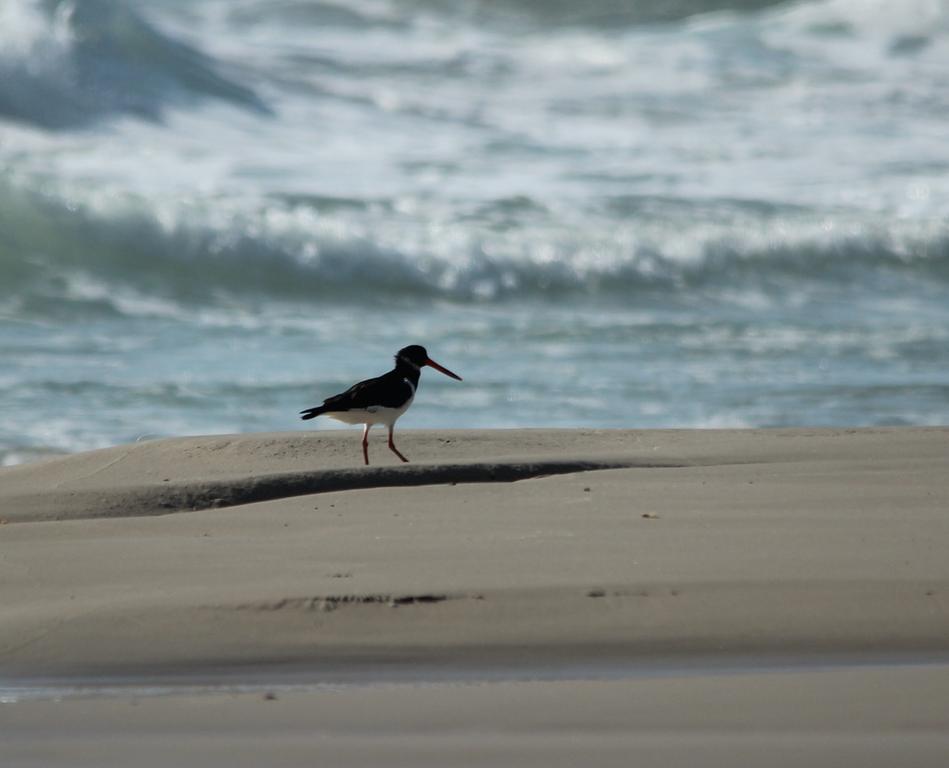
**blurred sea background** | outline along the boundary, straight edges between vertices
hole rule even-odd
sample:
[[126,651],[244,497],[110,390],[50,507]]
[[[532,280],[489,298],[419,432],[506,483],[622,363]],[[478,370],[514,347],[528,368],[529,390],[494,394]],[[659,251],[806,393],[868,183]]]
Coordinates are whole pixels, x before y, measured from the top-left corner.
[[949,3],[939,0],[586,0],[0,0],[0,463],[13,464],[51,455],[167,435],[309,429],[295,414],[356,381],[388,370],[393,352],[407,343],[424,343],[433,358],[466,377],[462,385],[430,371],[401,427],[717,427],[923,425],[949,423]]

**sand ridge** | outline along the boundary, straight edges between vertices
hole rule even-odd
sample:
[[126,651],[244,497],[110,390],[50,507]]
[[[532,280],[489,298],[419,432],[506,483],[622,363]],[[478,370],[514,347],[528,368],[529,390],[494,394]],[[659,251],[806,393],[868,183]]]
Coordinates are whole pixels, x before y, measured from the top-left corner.
[[[615,468],[656,468],[834,458],[834,443],[845,441],[851,458],[872,457],[878,445],[896,453],[906,434],[896,430],[787,430],[495,430],[406,432],[405,439],[414,462],[404,466],[383,450],[372,467],[360,466],[356,435],[351,431],[209,436],[152,440],[0,470],[0,519],[9,523],[33,521],[164,514],[230,506],[314,493],[367,488],[478,482],[511,482],[532,477]],[[915,430],[903,453],[946,442],[946,433],[938,429]]]

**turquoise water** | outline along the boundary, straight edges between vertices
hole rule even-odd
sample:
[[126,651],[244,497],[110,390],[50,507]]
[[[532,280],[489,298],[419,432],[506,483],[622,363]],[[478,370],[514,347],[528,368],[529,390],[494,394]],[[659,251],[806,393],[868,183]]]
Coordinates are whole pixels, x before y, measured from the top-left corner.
[[949,3],[923,1],[728,2],[640,3],[481,2],[250,0],[7,0],[0,9],[0,462],[7,464],[152,436],[309,428],[295,414],[355,381],[385,371],[398,347],[417,342],[466,380],[461,384],[428,371],[403,427],[597,426],[642,427],[949,424],[949,146],[946,140]]

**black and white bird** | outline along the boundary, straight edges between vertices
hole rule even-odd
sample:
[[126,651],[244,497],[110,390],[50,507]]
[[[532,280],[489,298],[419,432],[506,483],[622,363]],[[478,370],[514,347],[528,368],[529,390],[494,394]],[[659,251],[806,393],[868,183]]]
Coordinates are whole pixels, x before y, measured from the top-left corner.
[[368,436],[370,428],[375,424],[385,424],[388,428],[388,447],[404,462],[409,461],[393,444],[393,431],[395,422],[412,405],[417,389],[422,367],[428,366],[461,382],[461,377],[430,359],[425,348],[418,345],[410,345],[399,350],[395,357],[395,368],[384,375],[357,383],[345,391],[324,400],[323,404],[300,412],[302,420],[308,420],[324,414],[343,423],[364,425],[362,445],[365,465],[369,465],[368,452]]

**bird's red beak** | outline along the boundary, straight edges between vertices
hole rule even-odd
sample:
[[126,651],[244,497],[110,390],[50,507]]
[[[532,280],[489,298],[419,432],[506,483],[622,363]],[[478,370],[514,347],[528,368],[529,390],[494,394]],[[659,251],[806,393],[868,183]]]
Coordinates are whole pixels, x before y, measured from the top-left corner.
[[444,374],[457,380],[461,381],[463,379],[461,377],[430,359],[426,359],[423,364],[433,368]]

